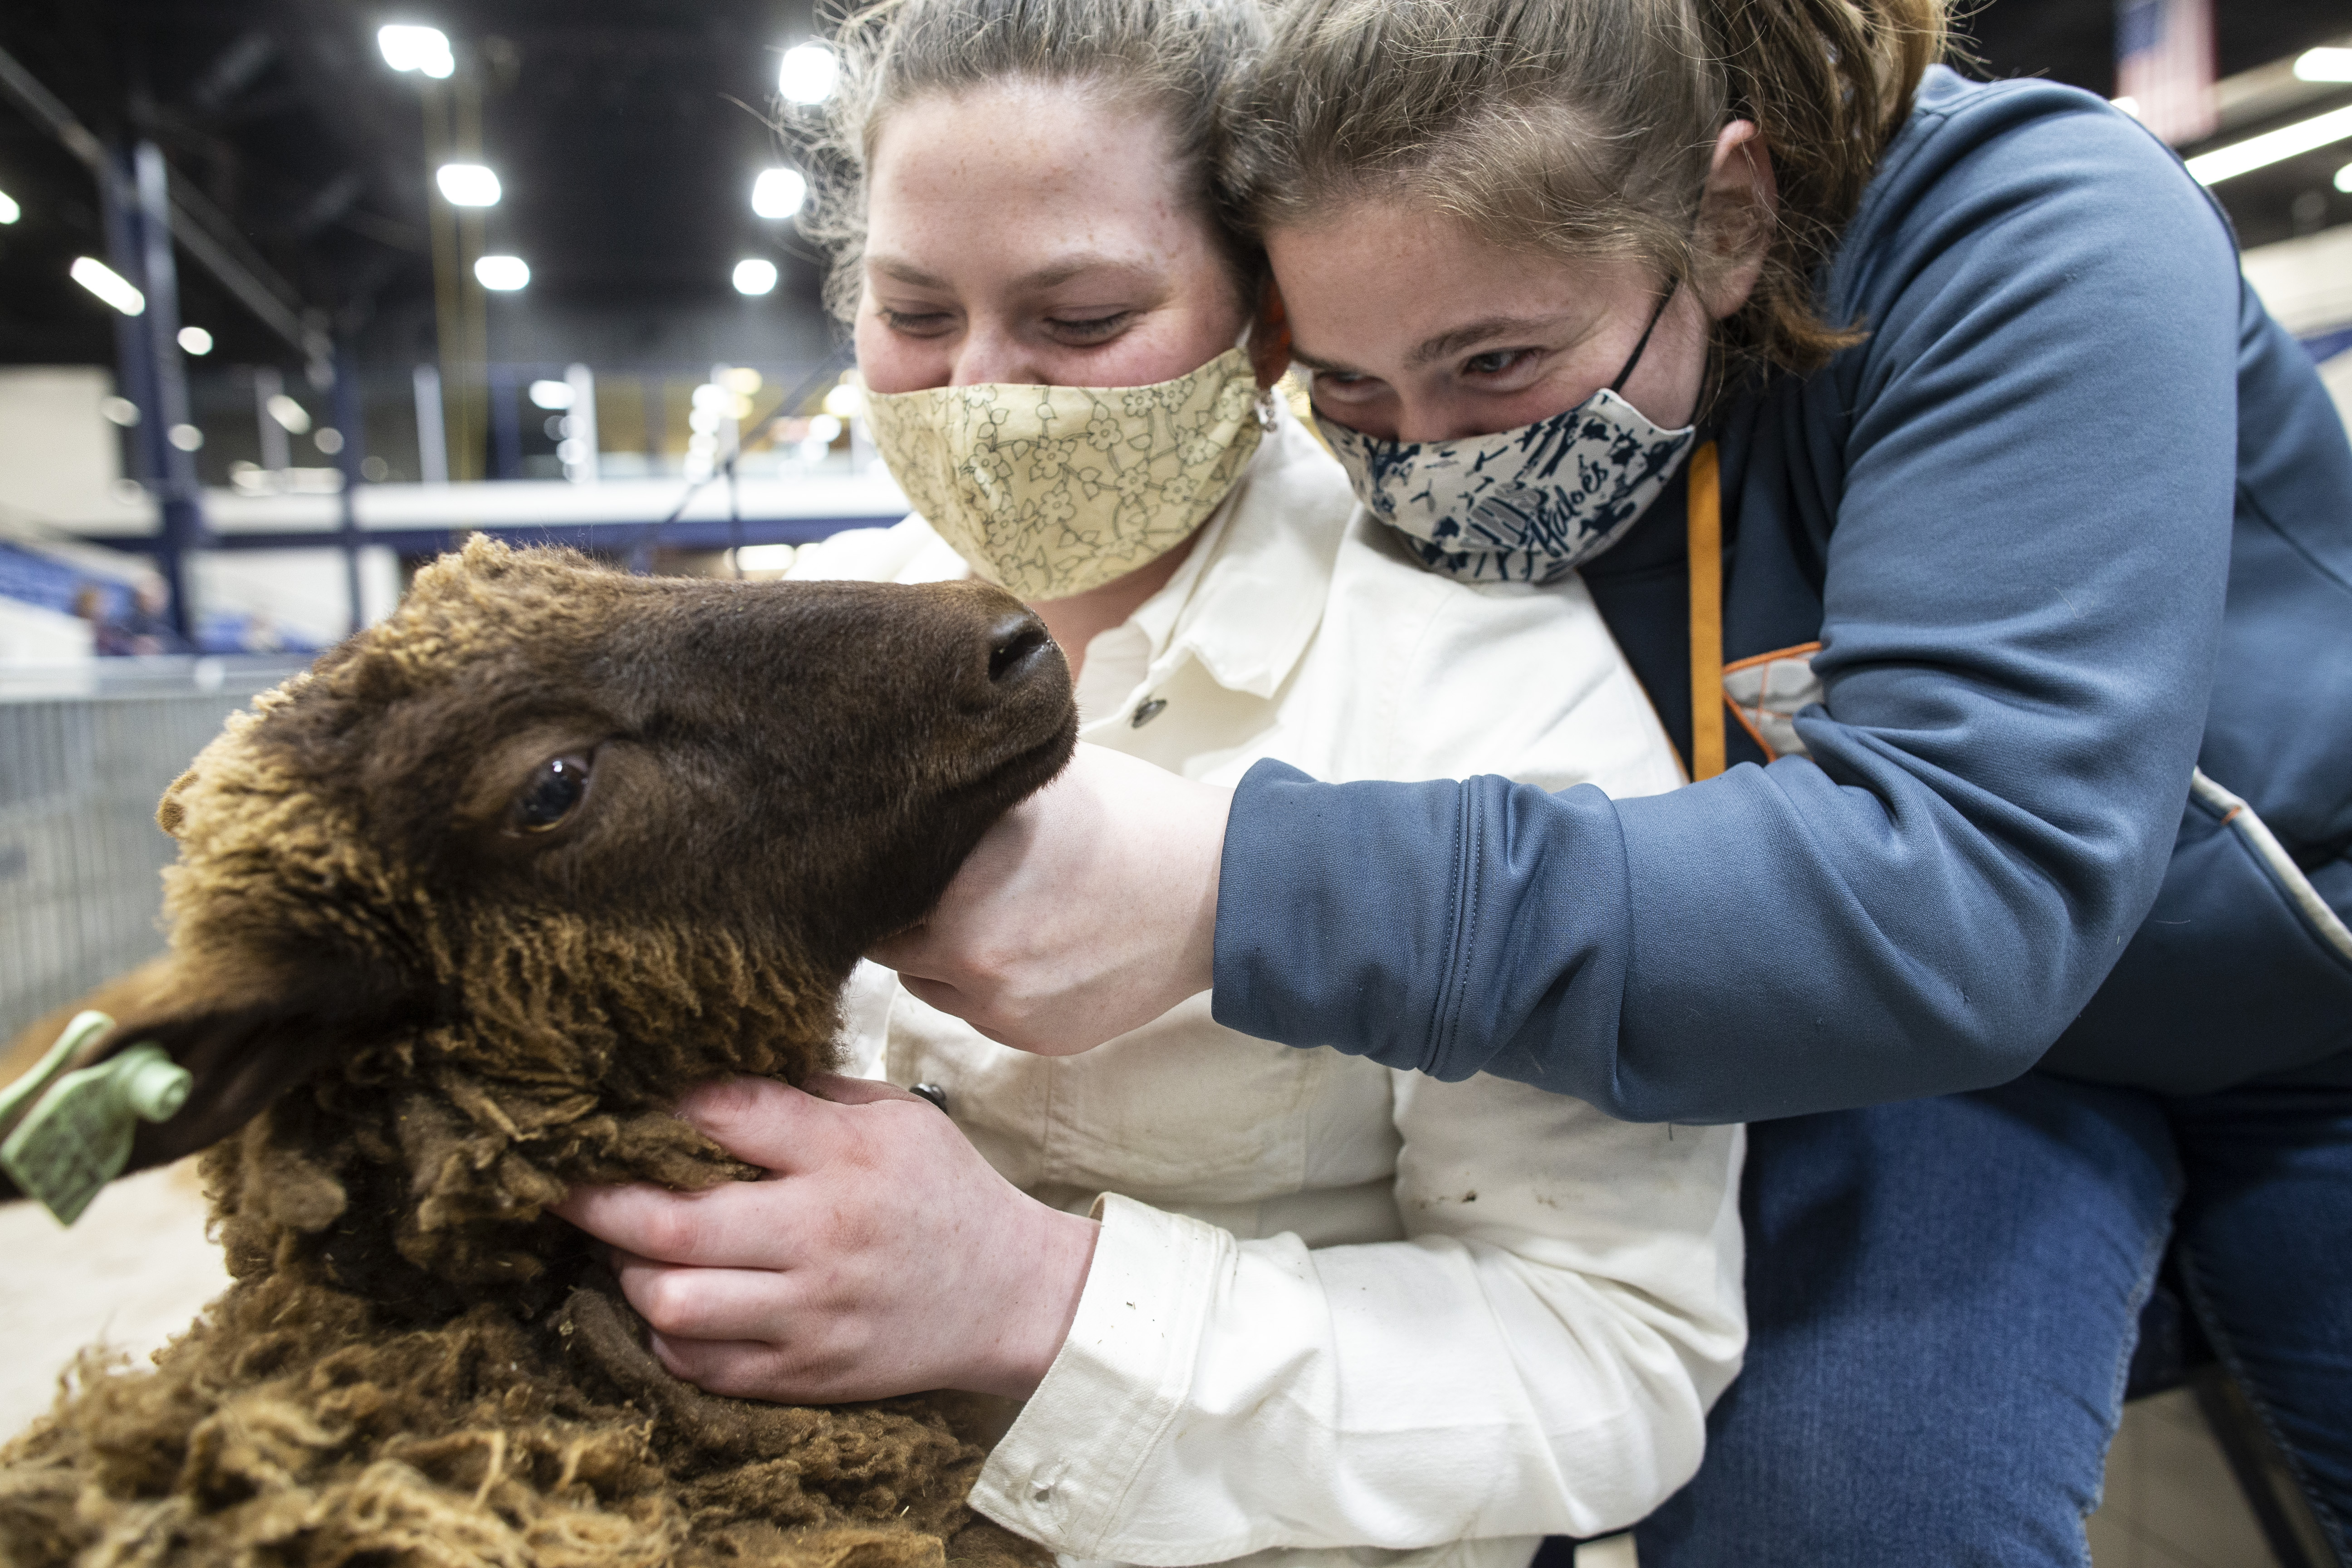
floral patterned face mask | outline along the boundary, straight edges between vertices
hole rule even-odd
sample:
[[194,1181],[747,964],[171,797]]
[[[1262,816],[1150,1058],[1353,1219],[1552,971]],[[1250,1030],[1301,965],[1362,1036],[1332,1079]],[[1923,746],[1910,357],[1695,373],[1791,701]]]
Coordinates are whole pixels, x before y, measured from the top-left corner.
[[1374,517],[1405,535],[1409,548],[1431,569],[1467,581],[1553,583],[1617,542],[1661,493],[1696,439],[1696,426],[1665,431],[1650,421],[1615,391],[1634,369],[1674,289],[1668,289],[1628,361],[1611,384],[1574,408],[1516,429],[1445,442],[1403,443],[1372,437],[1317,415],[1318,427],[1349,474],[1358,498]]
[[1270,416],[1247,353],[1238,347],[1171,381],[1129,389],[988,384],[866,396],[866,416],[879,453],[917,510],[980,574],[1027,602],[1074,596],[1138,569],[1188,539],[1226,497],[1255,449]]

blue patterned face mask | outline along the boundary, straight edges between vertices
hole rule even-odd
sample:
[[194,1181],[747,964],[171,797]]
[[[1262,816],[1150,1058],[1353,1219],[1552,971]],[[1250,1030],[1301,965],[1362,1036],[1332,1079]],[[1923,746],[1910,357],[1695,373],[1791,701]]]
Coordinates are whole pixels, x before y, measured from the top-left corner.
[[1661,430],[1615,391],[1633,372],[1674,289],[1669,289],[1626,364],[1611,384],[1574,408],[1517,429],[1444,442],[1402,443],[1370,437],[1317,415],[1318,427],[1349,475],[1355,493],[1373,516],[1401,532],[1425,566],[1466,581],[1552,583],[1617,542],[1659,495],[1696,441],[1696,426]]

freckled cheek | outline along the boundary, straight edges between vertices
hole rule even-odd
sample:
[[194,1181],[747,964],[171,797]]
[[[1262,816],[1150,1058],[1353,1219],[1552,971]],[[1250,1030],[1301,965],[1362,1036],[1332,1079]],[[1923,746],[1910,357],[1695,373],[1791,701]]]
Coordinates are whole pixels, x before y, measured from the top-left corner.
[[1082,372],[1085,384],[1107,386],[1144,386],[1178,378],[1190,373],[1221,351],[1222,345],[1202,352],[1192,334],[1175,325],[1139,329],[1107,354],[1097,356]]
[[1180,308],[1156,311],[1096,362],[1097,374],[1105,377],[1097,385],[1148,385],[1186,375],[1236,344],[1246,321],[1236,301],[1223,292]]
[[867,387],[886,395],[947,384],[952,370],[950,355],[934,340],[908,341],[892,333],[869,313],[861,317],[854,335],[859,371]]

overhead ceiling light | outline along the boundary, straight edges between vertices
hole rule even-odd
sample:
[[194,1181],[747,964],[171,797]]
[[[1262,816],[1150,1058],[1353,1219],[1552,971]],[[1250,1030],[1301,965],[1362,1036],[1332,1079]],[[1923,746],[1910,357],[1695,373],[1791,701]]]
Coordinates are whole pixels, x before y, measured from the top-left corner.
[[476,261],[474,270],[477,279],[483,288],[494,291],[519,291],[529,284],[530,275],[530,268],[522,258],[509,255],[485,255]]
[[750,258],[738,263],[733,270],[732,282],[738,292],[749,296],[765,295],[775,288],[779,279],[778,268],[773,262],[763,258]]
[[532,404],[542,410],[560,412],[572,408],[573,400],[572,389],[566,381],[541,378],[530,384],[528,395]]
[[2187,160],[2186,168],[2200,183],[2208,186],[2342,140],[2352,139],[2352,106],[2347,106]]
[[824,101],[832,95],[839,77],[839,58],[828,46],[814,42],[797,46],[783,52],[780,65],[778,83],[781,95],[790,101],[803,105],[814,105]]
[[497,174],[487,166],[469,163],[450,163],[440,166],[436,173],[436,184],[446,199],[457,206],[486,207],[497,205],[502,197],[502,188]]
[[0,192],[0,225],[12,225],[17,222],[21,216],[21,208],[18,203],[4,192]]
[[2123,95],[2110,100],[2112,105],[2136,120],[2140,118],[2140,109],[2137,99],[2129,95]]
[[379,47],[389,67],[399,72],[417,71],[432,79],[446,79],[454,72],[454,58],[447,37],[440,29],[425,26],[395,25],[381,26],[378,33]]
[[214,338],[208,331],[199,326],[190,325],[182,328],[177,335],[178,344],[184,353],[194,356],[208,355],[215,345]]
[[803,204],[806,192],[806,179],[796,170],[780,167],[764,171],[757,177],[752,190],[751,204],[756,216],[767,219],[786,219],[794,216]]
[[100,299],[126,316],[142,315],[146,306],[142,292],[105,264],[92,258],[78,257],[69,268],[69,277]]
[[263,406],[273,420],[289,434],[301,435],[311,428],[310,416],[295,398],[281,392],[268,395]]
[[2335,189],[2341,193],[2352,194],[2352,163],[2348,163],[2337,171],[2333,181]]
[[2299,56],[2294,63],[2294,73],[2297,79],[2307,81],[2332,82],[2352,81],[2352,47],[2315,47]]

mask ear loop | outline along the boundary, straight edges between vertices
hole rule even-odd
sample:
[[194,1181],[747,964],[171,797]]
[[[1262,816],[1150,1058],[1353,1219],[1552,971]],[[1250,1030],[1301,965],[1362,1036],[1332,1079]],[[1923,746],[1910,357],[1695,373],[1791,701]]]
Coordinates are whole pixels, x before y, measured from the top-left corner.
[[1679,290],[1679,278],[1670,281],[1669,288],[1660,299],[1640,338],[1623,366],[1605,389],[1616,395],[1637,366],[1665,310]]

